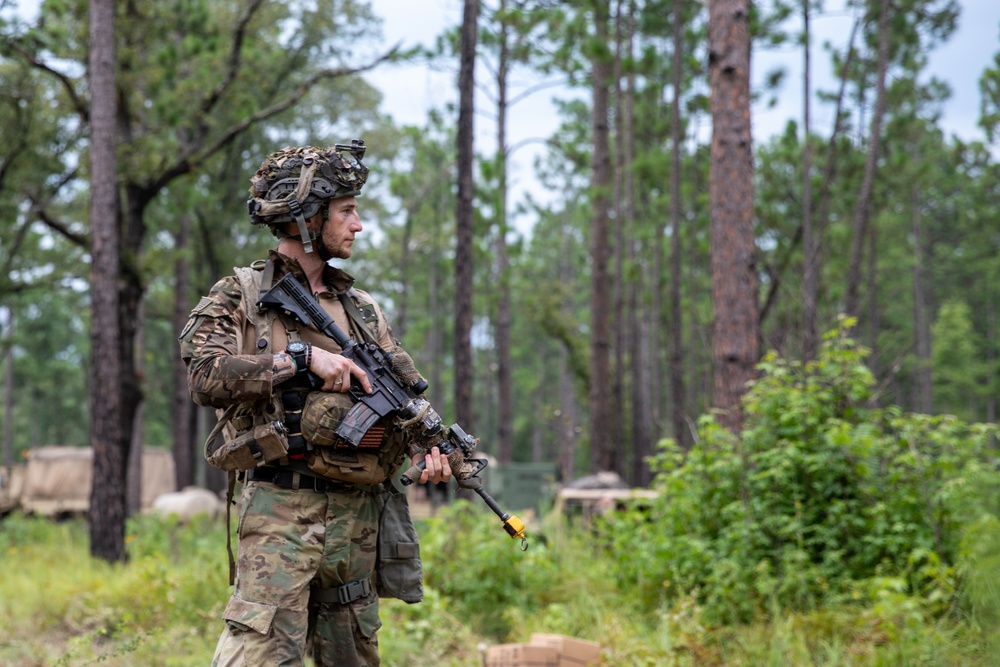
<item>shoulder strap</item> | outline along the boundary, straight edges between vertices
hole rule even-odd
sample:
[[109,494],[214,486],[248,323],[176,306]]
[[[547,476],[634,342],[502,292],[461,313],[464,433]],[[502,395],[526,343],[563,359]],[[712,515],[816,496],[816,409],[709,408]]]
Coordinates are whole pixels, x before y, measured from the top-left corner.
[[355,301],[357,293],[353,287],[346,292],[337,295],[357,334],[361,336],[369,343],[378,344],[370,328],[365,322]]
[[[264,264],[262,269],[256,266],[250,267],[237,267],[233,269],[240,284],[243,295],[244,306],[248,320],[255,328],[255,340],[246,342],[252,347],[252,353],[266,354],[270,353],[272,341],[271,331],[276,314],[273,309],[262,314],[257,309],[257,304],[262,290],[270,289],[273,279],[274,267],[272,262],[268,260]],[[258,340],[264,340],[267,345],[263,348],[255,347]]]

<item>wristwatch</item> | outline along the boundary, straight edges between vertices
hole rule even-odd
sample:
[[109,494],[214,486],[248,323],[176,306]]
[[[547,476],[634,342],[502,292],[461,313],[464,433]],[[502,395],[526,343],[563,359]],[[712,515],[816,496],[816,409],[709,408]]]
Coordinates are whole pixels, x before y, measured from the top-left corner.
[[291,341],[285,346],[285,350],[293,359],[295,363],[297,373],[301,373],[308,370],[311,344],[301,341]]

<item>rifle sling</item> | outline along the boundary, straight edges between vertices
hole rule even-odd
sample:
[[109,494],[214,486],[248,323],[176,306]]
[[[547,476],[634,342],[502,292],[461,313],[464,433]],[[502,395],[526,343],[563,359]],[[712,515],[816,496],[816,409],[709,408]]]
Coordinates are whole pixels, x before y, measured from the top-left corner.
[[354,300],[349,296],[347,292],[341,292],[337,296],[341,302],[347,315],[351,321],[352,328],[354,329],[356,334],[364,338],[366,343],[378,344],[364,320]]

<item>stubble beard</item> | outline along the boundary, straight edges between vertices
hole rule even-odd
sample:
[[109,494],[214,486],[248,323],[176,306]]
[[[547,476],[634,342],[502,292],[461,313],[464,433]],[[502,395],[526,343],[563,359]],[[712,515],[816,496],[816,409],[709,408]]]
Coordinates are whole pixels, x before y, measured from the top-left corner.
[[330,246],[320,238],[317,247],[321,258],[325,263],[332,259],[349,259],[352,253],[350,247],[343,243],[338,246],[335,250],[331,250]]

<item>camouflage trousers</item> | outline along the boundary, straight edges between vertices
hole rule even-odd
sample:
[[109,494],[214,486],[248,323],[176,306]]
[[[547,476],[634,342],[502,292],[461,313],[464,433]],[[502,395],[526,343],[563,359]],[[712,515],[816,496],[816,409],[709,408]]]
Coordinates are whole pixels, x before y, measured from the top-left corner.
[[343,489],[321,493],[310,490],[283,489],[268,483],[251,481],[243,488],[238,533],[237,579],[235,589],[223,615],[227,623],[217,646],[211,667],[253,667],[302,666],[308,651],[318,667],[378,667],[379,659],[376,632],[381,625],[375,591],[350,603],[310,604],[310,587],[331,588],[370,578],[375,568],[379,511],[374,494],[344,484]]

